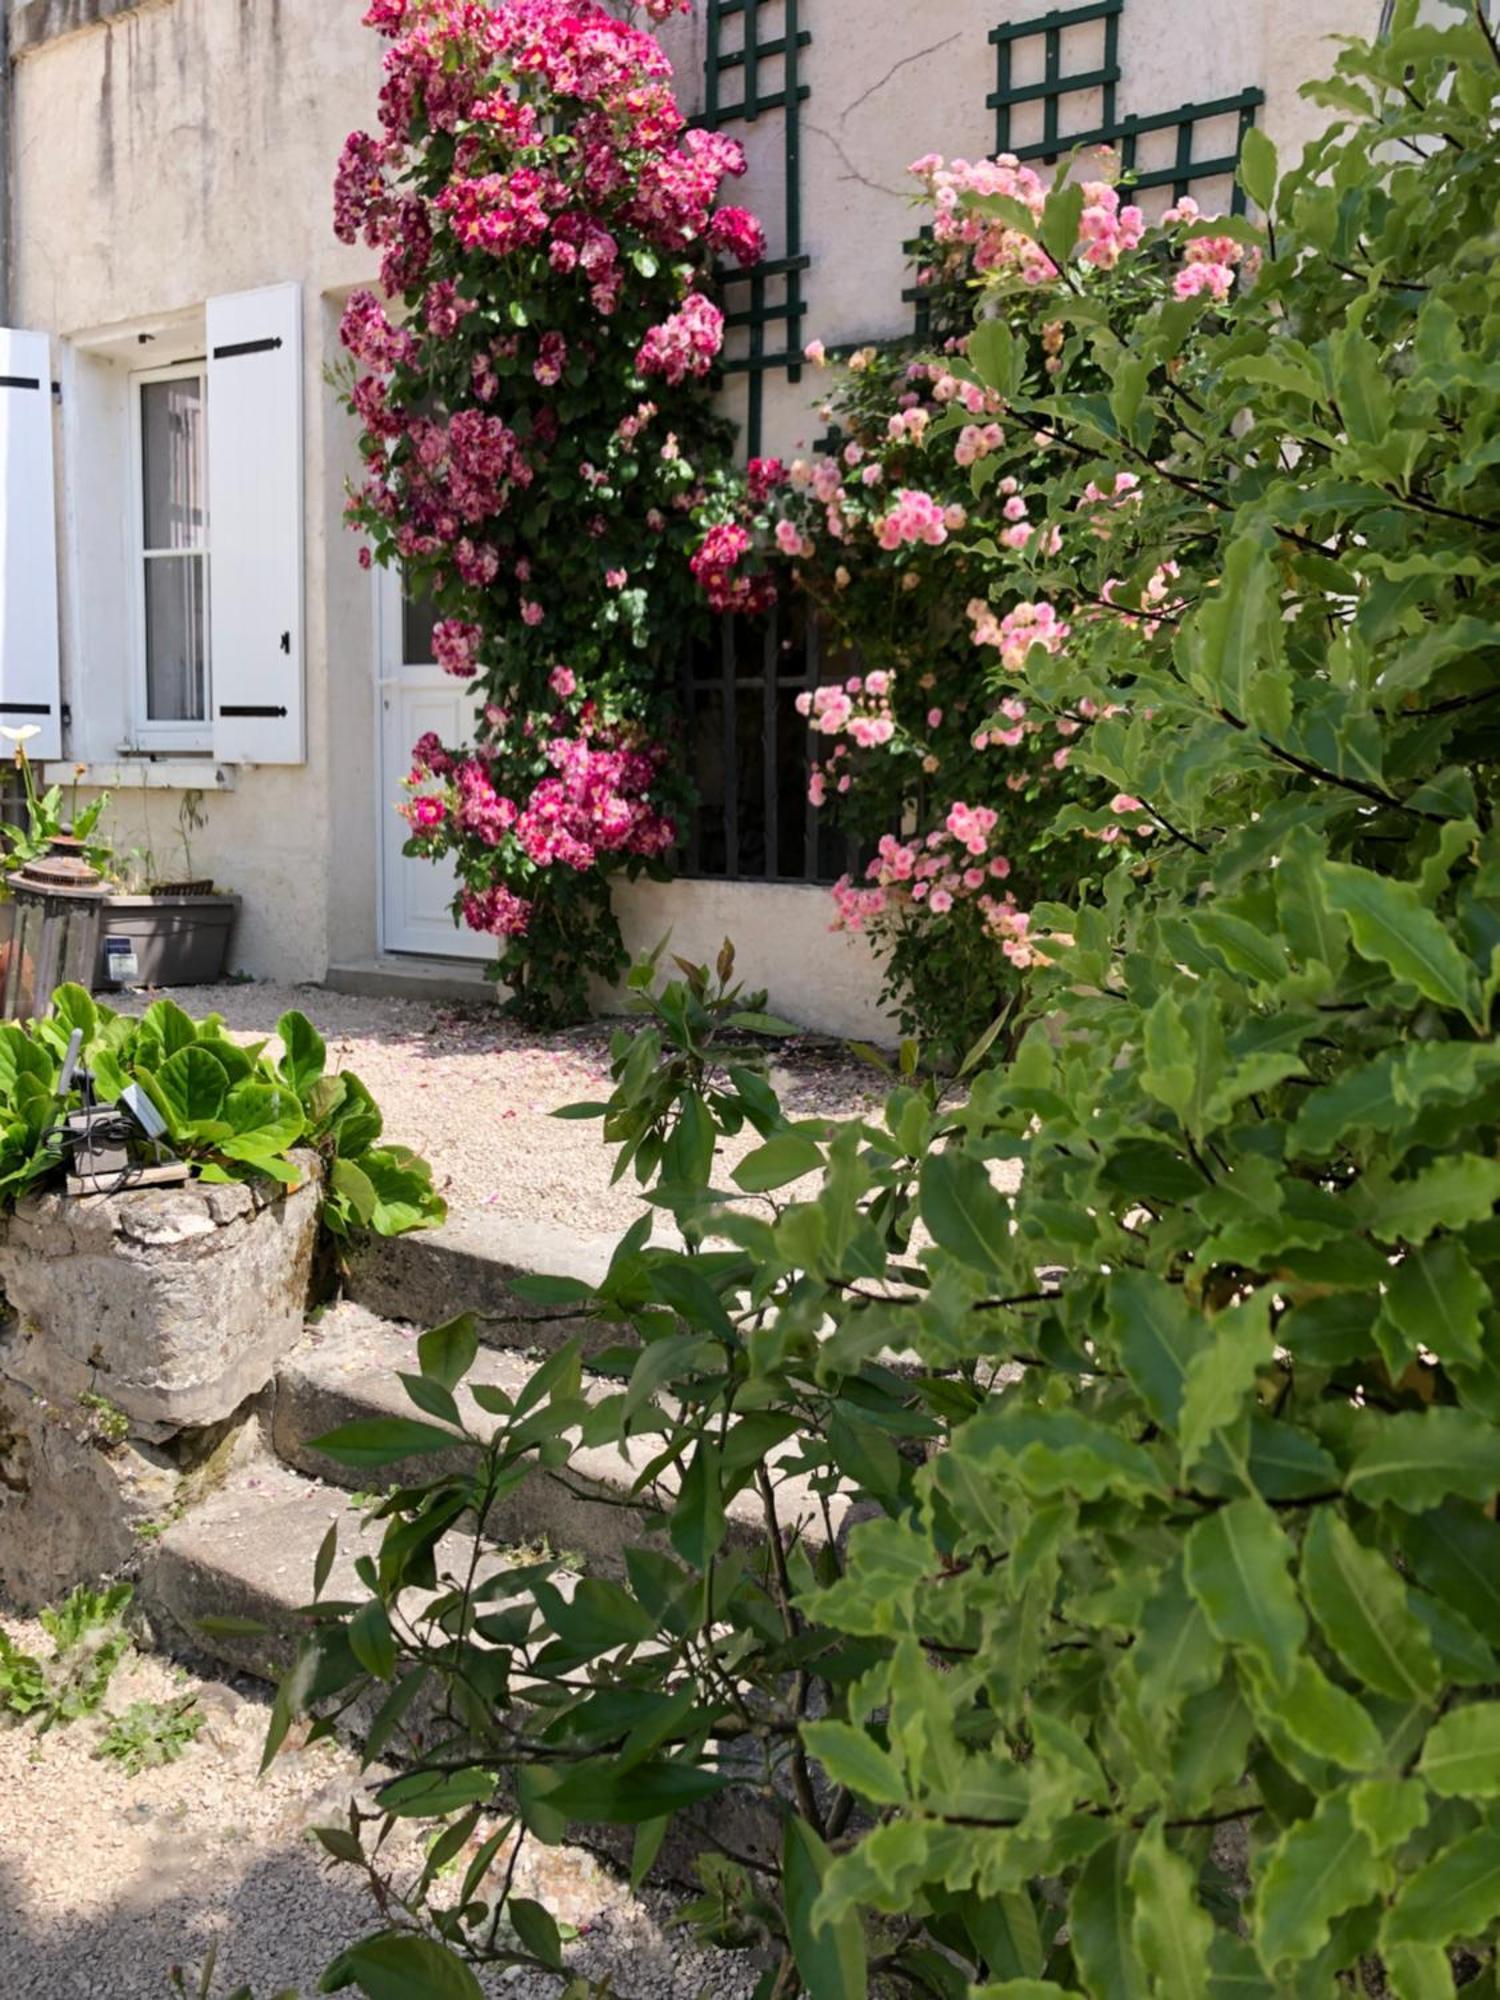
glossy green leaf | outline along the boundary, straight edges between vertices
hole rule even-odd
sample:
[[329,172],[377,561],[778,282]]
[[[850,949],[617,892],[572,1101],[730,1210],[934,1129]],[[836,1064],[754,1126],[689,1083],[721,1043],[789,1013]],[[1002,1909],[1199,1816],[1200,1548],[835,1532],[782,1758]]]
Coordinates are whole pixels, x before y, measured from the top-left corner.
[[868,1990],[867,1963],[863,1931],[857,1915],[850,1913],[832,1922],[817,1924],[812,1914],[832,1857],[826,1846],[807,1821],[793,1815],[786,1820],[782,1846],[782,1885],[788,1936],[797,1968],[809,2000],[863,2000]]
[[737,1186],[747,1193],[771,1192],[818,1170],[823,1161],[822,1150],[814,1140],[803,1134],[789,1132],[780,1134],[746,1155],[733,1170],[732,1176]]
[[984,1274],[1000,1275],[1004,1272],[1003,1248],[1008,1231],[1008,1207],[980,1163],[963,1152],[943,1151],[930,1153],[922,1165],[920,1191],[922,1219],[937,1244],[971,1270]]
[[452,1450],[463,1444],[463,1439],[452,1431],[404,1417],[359,1418],[311,1441],[308,1448],[347,1465],[364,1468],[378,1468],[418,1454]]
[[1275,146],[1260,128],[1252,125],[1243,135],[1238,170],[1238,178],[1253,203],[1264,213],[1272,207],[1278,175],[1278,160]]
[[1443,1716],[1428,1733],[1417,1768],[1433,1791],[1444,1797],[1489,1798],[1500,1796],[1500,1701],[1469,1703]]
[[326,1044],[306,1017],[296,1010],[290,1010],[279,1019],[276,1029],[284,1048],[279,1070],[296,1093],[302,1097],[323,1075],[326,1063]]
[[1435,1696],[1439,1686],[1438,1665],[1428,1636],[1409,1607],[1404,1583],[1382,1555],[1358,1542],[1346,1522],[1328,1507],[1315,1511],[1303,1543],[1301,1571],[1302,1592],[1327,1641],[1344,1665],[1369,1687],[1402,1702],[1426,1702]]
[[1383,1948],[1409,1944],[1441,1946],[1455,1939],[1481,1938],[1500,1915],[1500,1829],[1488,1826],[1474,1830],[1441,1851],[1407,1879],[1392,1904],[1381,1934]]
[[389,1933],[365,1941],[340,1954],[322,1977],[319,1990],[331,1994],[355,1986],[371,2000],[484,2000],[477,1978],[461,1960],[435,1941],[412,1933]]
[[801,1733],[809,1753],[821,1763],[833,1783],[847,1787],[874,1805],[905,1805],[909,1795],[897,1763],[866,1731],[835,1720],[804,1724]]
[[1450,1498],[1486,1500],[1500,1490],[1500,1430],[1470,1410],[1435,1406],[1422,1412],[1401,1412],[1383,1421],[1356,1453],[1344,1479],[1350,1494],[1368,1506],[1387,1504],[1409,1512],[1423,1512]]
[[1151,1989],[1138,1948],[1134,1928],[1138,1900],[1130,1878],[1136,1843],[1132,1835],[1121,1833],[1096,1848],[1080,1870],[1067,1909],[1074,1959],[1087,1992],[1096,2000],[1148,2000]]
[[1478,976],[1438,917],[1422,901],[1412,884],[1346,864],[1329,863],[1324,870],[1324,891],[1331,907],[1347,919],[1356,951],[1387,966],[1395,978],[1412,982],[1428,999],[1473,1018],[1478,1004]]
[[578,1822],[634,1825],[715,1797],[732,1782],[730,1776],[683,1763],[653,1762],[622,1771],[595,1764],[577,1766],[549,1791],[548,1802],[554,1810]]
[[1285,1686],[1292,1679],[1296,1658],[1306,1636],[1306,1620],[1289,1572],[1292,1550],[1271,1511],[1258,1500],[1246,1498],[1210,1513],[1190,1530],[1185,1541],[1186,1582],[1216,1637],[1233,1648],[1246,1651],[1258,1660],[1274,1685]]
[[1379,1894],[1382,1874],[1367,1836],[1354,1825],[1346,1792],[1325,1796],[1313,1816],[1288,1828],[1267,1855],[1256,1879],[1253,1912],[1255,1937],[1263,1962],[1274,1969],[1310,1959],[1323,1947],[1333,1920]]
[[230,1085],[222,1065],[205,1049],[196,1045],[178,1050],[163,1064],[155,1079],[170,1117],[174,1136],[188,1137],[197,1133],[215,1133],[219,1127]]
[[1208,1990],[1209,1967],[1208,1952],[1214,1929],[1212,1919],[1196,1898],[1195,1873],[1183,1856],[1168,1846],[1161,1822],[1157,1819],[1140,1835],[1129,1866],[1128,1883],[1134,1901],[1132,1936],[1141,1960],[1159,1992],[1191,2000],[1204,2000]]
[[1490,1304],[1490,1292],[1458,1242],[1446,1237],[1407,1256],[1394,1268],[1380,1318],[1389,1332],[1390,1347],[1384,1338],[1380,1344],[1394,1375],[1399,1376],[1421,1347],[1431,1351],[1443,1362],[1475,1366],[1481,1362],[1484,1331],[1483,1313]]
[[474,1315],[465,1313],[423,1333],[418,1340],[419,1365],[423,1376],[451,1391],[458,1387],[473,1365],[478,1353],[478,1327]]

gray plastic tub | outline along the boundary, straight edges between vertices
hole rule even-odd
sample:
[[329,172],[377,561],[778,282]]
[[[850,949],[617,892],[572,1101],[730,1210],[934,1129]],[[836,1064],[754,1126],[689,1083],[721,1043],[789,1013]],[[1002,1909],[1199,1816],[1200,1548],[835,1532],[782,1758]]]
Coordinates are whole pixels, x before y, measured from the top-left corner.
[[178,895],[111,895],[104,900],[95,984],[99,991],[116,990],[122,986],[173,986],[211,983],[222,977],[241,898],[231,894]]

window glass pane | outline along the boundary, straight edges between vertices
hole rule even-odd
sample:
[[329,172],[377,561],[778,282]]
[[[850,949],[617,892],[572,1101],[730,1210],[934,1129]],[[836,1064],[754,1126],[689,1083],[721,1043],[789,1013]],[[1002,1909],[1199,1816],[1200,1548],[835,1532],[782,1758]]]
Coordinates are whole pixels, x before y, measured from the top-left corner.
[[422,666],[435,664],[435,650],[433,642],[433,629],[438,617],[436,606],[427,595],[411,596],[403,592],[403,645],[402,660],[405,665]]
[[142,384],[141,398],[145,544],[146,550],[185,550],[204,546],[206,513],[204,410],[201,382],[195,378]]
[[200,721],[207,718],[207,685],[204,626],[204,557],[196,555],[150,557],[145,561],[147,718],[152,722]]

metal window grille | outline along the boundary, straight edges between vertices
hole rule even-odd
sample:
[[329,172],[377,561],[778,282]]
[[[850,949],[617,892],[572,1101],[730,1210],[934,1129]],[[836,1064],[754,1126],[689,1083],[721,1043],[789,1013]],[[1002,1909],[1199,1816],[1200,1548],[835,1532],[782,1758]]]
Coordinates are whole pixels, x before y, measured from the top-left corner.
[[[801,76],[801,56],[813,37],[800,24],[800,0],[708,0],[704,127],[717,130],[738,122],[753,123],[767,113],[781,112],[784,132],[784,220],[782,253],[747,272],[732,267],[717,274],[726,299],[726,331],[745,330],[745,349],[724,359],[724,372],[748,374],[746,444],[749,455],[758,455],[762,441],[765,376],[782,369],[792,383],[802,379],[803,274],[811,263],[802,250],[801,195],[801,106],[810,93]],[[738,20],[742,25],[739,46],[727,46],[726,24]],[[766,33],[775,8],[780,14],[779,32]],[[737,83],[738,97],[725,98]]]
[[817,686],[823,676],[819,631],[803,603],[780,603],[761,619],[723,617],[713,638],[689,657],[684,694],[684,753],[697,796],[686,830],[681,872],[691,877],[754,881],[832,882],[849,866],[850,848],[808,801],[808,776],[813,756],[813,733],[795,706],[798,693]]
[[[1120,82],[1119,35],[1125,0],[1090,0],[1086,3],[992,29],[989,39],[996,49],[998,83],[986,102],[996,113],[996,152],[1010,152],[1023,161],[1054,162],[1073,147],[1092,145],[1119,146],[1123,170],[1133,176],[1136,190],[1170,186],[1175,200],[1187,194],[1195,182],[1234,175],[1243,141],[1266,97],[1260,88],[1248,88],[1235,95],[1156,113],[1119,115],[1117,101]],[[1237,120],[1234,150],[1203,158],[1196,153],[1196,127],[1231,115]],[[1065,39],[1069,32],[1098,24],[1099,54],[1090,67],[1064,71]],[[1147,168],[1138,167],[1140,140],[1147,134],[1176,129],[1171,163]],[[1043,44],[1042,77],[1034,82],[1015,81],[1017,45],[1040,38]],[[1018,107],[1034,104],[1041,106],[1041,136],[1023,144],[1014,141],[1013,114]],[[1068,99],[1093,91],[1099,94],[1100,115],[1093,125],[1072,126]],[[1243,212],[1244,194],[1236,183],[1231,202],[1233,213]]]

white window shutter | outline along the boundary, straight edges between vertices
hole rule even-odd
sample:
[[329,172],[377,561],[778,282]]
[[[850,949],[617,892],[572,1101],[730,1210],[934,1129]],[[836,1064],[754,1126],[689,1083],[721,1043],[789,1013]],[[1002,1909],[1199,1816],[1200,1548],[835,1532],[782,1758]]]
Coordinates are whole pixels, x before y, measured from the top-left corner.
[[0,328],[0,726],[12,729],[35,727],[39,732],[26,746],[33,760],[60,759],[62,746],[50,346],[47,334]]
[[303,389],[301,287],[288,284],[208,301],[209,586],[215,757],[221,761],[300,765],[304,760]]

